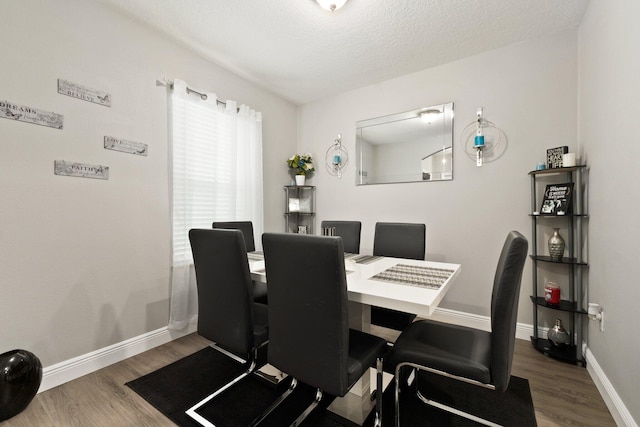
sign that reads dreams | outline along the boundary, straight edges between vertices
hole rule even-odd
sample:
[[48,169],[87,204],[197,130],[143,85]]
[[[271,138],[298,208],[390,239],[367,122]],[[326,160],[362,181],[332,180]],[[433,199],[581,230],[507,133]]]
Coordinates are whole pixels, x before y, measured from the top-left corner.
[[554,215],[563,215],[571,212],[571,200],[574,183],[563,183],[561,184],[551,184],[546,186],[541,210],[541,214]]
[[30,107],[15,104],[5,100],[0,100],[0,117],[13,120],[34,124],[50,127],[58,129],[63,129],[63,115],[52,112],[45,111]]

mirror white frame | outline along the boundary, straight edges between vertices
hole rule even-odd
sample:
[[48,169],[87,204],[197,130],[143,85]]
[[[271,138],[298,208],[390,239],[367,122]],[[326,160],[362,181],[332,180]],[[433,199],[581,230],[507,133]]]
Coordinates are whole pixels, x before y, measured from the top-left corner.
[[364,185],[394,183],[444,181],[453,180],[453,102],[417,109],[410,111],[356,122],[356,185]]

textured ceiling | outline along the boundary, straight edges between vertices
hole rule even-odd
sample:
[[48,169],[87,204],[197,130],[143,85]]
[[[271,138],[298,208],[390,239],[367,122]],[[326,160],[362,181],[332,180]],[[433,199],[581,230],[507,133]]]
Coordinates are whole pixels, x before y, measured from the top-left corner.
[[299,104],[435,66],[478,53],[528,39],[578,27],[589,0],[351,0],[339,11],[332,13],[321,8],[312,0],[99,0],[162,31],[211,60],[255,83]]

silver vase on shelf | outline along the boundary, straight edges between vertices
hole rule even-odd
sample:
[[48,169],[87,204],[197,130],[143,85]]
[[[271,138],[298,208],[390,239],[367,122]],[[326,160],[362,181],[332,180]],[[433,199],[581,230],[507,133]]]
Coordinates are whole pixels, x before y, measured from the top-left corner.
[[559,233],[559,228],[554,228],[554,231],[548,242],[549,251],[550,257],[552,261],[561,261],[564,254],[565,245],[565,241]]
[[560,319],[556,319],[554,328],[549,329],[547,338],[550,342],[556,346],[565,346],[570,344],[570,338],[569,334],[563,326]]

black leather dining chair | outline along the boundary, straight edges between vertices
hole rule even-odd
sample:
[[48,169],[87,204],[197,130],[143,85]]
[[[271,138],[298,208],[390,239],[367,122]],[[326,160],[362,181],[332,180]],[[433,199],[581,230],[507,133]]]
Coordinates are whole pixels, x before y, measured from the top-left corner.
[[[491,298],[491,332],[429,320],[421,320],[413,323],[400,334],[389,357],[390,363],[395,367],[395,425],[399,427],[400,419],[399,392],[402,381],[402,368],[409,367],[492,389],[500,392],[506,390],[510,380],[514,349],[518,302],[523,268],[527,255],[529,241],[517,231],[511,231],[505,241],[496,270]],[[487,425],[495,425],[480,418],[427,398],[421,393],[416,384],[417,397],[425,403]]]
[[[294,391],[299,381],[316,388],[316,399],[291,425],[299,425],[320,402],[325,392],[333,396],[344,396],[356,381],[366,373],[371,366],[376,365],[378,390],[382,390],[382,359],[386,349],[386,340],[348,327],[348,299],[343,247],[341,238],[309,235],[265,233],[263,239],[270,302],[269,306],[270,336],[268,351],[268,363],[293,377],[292,383],[288,390],[268,408],[266,412],[255,420],[253,426],[260,422]],[[381,392],[377,392],[375,425],[381,424]]]
[[[244,239],[247,252],[251,252],[255,251],[255,246],[253,226],[252,221],[229,221],[225,222],[212,222],[212,229],[237,229],[241,231]],[[260,303],[267,304],[268,302],[267,288],[265,283],[254,282],[253,286],[254,288],[253,292],[255,301]]]
[[332,221],[326,220],[321,222],[321,228],[335,228],[335,235],[342,237],[343,241],[344,252],[356,254],[360,254],[361,226],[361,221]]
[[242,231],[243,236],[247,252],[251,252],[255,251],[255,243],[254,238],[253,223],[250,221],[233,221],[221,222],[217,221],[212,223],[212,229],[237,229]]
[[[379,222],[375,224],[374,244],[373,255],[385,256],[390,257],[421,260],[425,260],[426,238],[426,228],[425,224],[412,223],[387,223]],[[380,326],[401,331],[413,322],[417,315],[376,306],[371,308],[371,323]]]
[[241,230],[207,229],[191,229],[189,235],[196,273],[198,304],[198,316],[197,331],[199,335],[214,342],[213,347],[238,361],[240,355],[246,358],[246,371],[187,410],[186,414],[202,425],[212,425],[195,411],[218,395],[253,372],[256,368],[258,348],[268,341],[268,319],[267,306],[253,301],[253,289],[244,239]]

